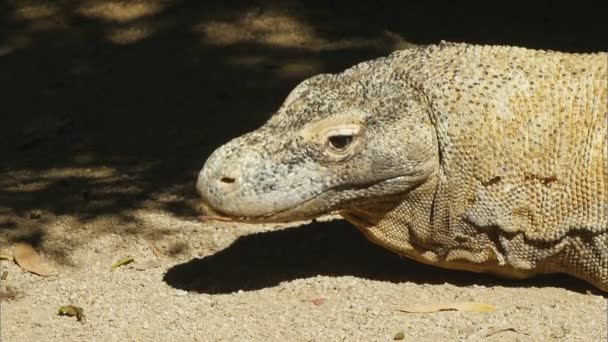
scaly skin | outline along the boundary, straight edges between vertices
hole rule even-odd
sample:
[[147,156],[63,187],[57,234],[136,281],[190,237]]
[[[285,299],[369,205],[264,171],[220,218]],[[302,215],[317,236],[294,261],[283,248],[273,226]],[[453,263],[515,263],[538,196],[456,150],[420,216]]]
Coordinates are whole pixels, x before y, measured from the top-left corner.
[[223,145],[211,155],[200,173],[196,186],[208,208],[218,215],[255,222],[280,222],[308,219],[336,211],[359,228],[370,240],[396,252],[425,263],[453,269],[491,273],[510,278],[526,278],[536,274],[562,272],[585,280],[604,291],[608,291],[608,174],[607,169],[608,53],[572,54],[502,46],[480,46],[444,43],[434,46],[395,52],[387,57],[362,63],[336,75],[318,75],[299,84],[265,126]]

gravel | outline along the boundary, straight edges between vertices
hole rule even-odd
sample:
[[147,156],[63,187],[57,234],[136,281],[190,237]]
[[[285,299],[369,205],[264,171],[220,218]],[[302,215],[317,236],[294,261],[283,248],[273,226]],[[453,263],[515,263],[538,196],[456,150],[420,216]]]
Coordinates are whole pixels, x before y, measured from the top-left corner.
[[[44,278],[23,271],[11,261],[1,261],[2,271],[10,272],[0,289],[18,292],[16,298],[2,300],[2,341],[391,341],[397,333],[404,332],[404,340],[527,341],[605,341],[607,337],[607,298],[580,283],[553,277],[544,281],[504,283],[493,278],[465,281],[473,275],[462,272],[449,272],[400,259],[366,242],[356,230],[338,221],[285,228],[192,222],[152,210],[133,213],[133,218],[148,231],[158,229],[165,233],[157,241],[149,241],[136,235],[126,236],[110,233],[87,239],[87,233],[65,224],[61,218],[49,226],[46,247],[52,251],[53,244],[70,247],[69,264],[58,262],[52,253],[42,253],[46,266],[59,271],[59,276]],[[474,300],[495,305],[498,309],[490,313],[438,312],[429,314],[409,314],[398,311],[400,306]],[[314,242],[315,246],[307,246],[316,254],[306,255],[306,249],[293,248],[293,241],[286,235],[288,246],[281,246],[281,240],[272,237],[277,234],[293,234]],[[78,322],[75,317],[59,316],[56,310],[63,305],[76,305],[84,309],[85,321]],[[127,254],[134,257],[136,263],[155,263],[157,266],[139,270],[131,264],[110,270],[111,265]],[[395,263],[404,262],[403,273],[392,278],[372,269],[382,269],[381,261],[394,273]],[[411,282],[406,279],[408,266],[439,281],[426,282],[415,276]],[[176,255],[163,254],[174,243],[185,243],[184,252]],[[92,225],[100,229],[119,221],[107,219]],[[359,264],[353,272],[346,271],[339,275],[334,267],[354,270],[348,259]],[[286,263],[272,258],[273,254],[285,252]],[[152,244],[158,246],[163,253],[158,257],[152,252]],[[187,270],[184,265],[199,261],[198,266]],[[309,274],[299,278],[298,266]],[[260,260],[251,255],[260,247]],[[321,265],[318,255],[333,267]],[[242,241],[255,239],[250,247]],[[293,257],[284,248],[293,250]],[[345,235],[340,247],[340,235]]]

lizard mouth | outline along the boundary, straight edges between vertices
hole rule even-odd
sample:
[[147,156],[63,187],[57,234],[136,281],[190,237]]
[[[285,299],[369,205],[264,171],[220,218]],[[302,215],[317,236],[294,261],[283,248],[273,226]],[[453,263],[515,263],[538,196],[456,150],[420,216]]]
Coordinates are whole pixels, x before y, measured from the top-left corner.
[[[203,201],[205,215],[200,216],[199,219],[203,221],[221,221],[251,223],[271,223],[288,222],[309,220],[333,212],[360,205],[376,202],[380,196],[384,199],[389,195],[382,188],[395,188],[391,185],[397,184],[401,184],[406,180],[407,176],[397,176],[370,183],[351,185],[337,185],[329,188],[293,205],[258,215],[252,216],[241,216],[228,213]],[[344,201],[331,201],[332,197],[338,197],[339,194],[343,194],[345,198],[351,199]],[[402,192],[393,193],[398,197]]]
[[300,219],[302,220],[311,219],[324,214],[324,212],[321,212],[316,215],[298,215],[296,218],[288,214],[314,201],[329,191],[324,191],[309,198],[301,202],[291,206],[259,215],[253,216],[237,216],[224,212],[219,209],[212,207],[209,203],[203,202],[204,210],[207,214],[198,217],[203,221],[221,221],[232,222],[255,223],[273,223],[294,221]]
[[[236,216],[223,212],[222,211],[212,207],[208,204],[204,202],[204,210],[206,214],[198,217],[200,221],[216,221],[231,222],[254,223],[274,223],[294,221],[294,218],[286,218],[290,215],[285,215],[302,205],[315,199],[311,198],[297,205],[283,209],[255,216]],[[304,216],[302,220],[307,219]],[[311,217],[312,218],[317,217],[315,216]],[[280,217],[286,217],[283,219]]]

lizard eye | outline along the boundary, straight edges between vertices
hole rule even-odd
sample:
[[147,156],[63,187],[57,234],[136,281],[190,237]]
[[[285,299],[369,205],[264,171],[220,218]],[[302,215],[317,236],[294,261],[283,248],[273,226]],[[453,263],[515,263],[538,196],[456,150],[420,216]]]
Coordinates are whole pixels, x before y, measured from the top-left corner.
[[333,135],[328,138],[328,142],[330,146],[337,150],[342,150],[349,146],[352,143],[353,139],[353,135]]

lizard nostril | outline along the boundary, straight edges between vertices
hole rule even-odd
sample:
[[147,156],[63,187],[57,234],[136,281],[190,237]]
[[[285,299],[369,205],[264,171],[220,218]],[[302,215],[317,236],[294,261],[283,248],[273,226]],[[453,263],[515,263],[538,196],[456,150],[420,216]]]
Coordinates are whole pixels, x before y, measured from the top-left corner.
[[224,183],[231,184],[235,182],[235,179],[233,178],[227,177],[223,177],[219,180]]

